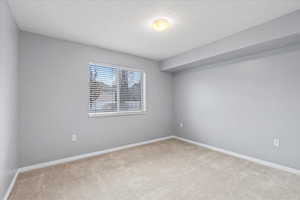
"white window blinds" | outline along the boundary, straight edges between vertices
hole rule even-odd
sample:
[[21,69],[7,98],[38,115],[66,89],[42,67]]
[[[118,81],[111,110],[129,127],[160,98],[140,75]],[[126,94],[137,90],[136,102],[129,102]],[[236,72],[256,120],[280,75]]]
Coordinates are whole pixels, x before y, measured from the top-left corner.
[[103,115],[140,112],[145,110],[145,73],[137,70],[124,68],[95,65],[96,64],[89,64],[89,112],[90,116],[97,116],[98,114]]

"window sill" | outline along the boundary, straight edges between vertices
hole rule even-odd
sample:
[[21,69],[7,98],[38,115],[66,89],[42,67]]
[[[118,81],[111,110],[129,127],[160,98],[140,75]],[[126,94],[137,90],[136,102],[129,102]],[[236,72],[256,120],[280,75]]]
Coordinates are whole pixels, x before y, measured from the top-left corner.
[[90,118],[105,117],[116,117],[120,116],[137,115],[142,115],[146,114],[146,111],[127,111],[125,112],[115,112],[99,113],[88,113],[88,117]]

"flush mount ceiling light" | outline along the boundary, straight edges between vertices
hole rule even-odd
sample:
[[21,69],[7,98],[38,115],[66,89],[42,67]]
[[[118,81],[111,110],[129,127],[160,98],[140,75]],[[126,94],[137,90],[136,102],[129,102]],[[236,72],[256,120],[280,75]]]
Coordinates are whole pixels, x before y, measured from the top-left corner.
[[170,28],[171,24],[169,20],[165,18],[157,18],[159,19],[155,19],[152,23],[152,28],[156,31],[162,32],[163,31],[168,30],[166,29]]

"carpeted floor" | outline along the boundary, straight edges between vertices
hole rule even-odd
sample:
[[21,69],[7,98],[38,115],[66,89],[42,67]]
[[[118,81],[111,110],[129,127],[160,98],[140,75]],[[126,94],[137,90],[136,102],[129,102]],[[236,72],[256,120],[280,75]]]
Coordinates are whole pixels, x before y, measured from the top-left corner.
[[11,196],[9,200],[300,200],[300,176],[273,169],[206,149],[174,139],[128,149],[74,162],[24,173],[19,176]]

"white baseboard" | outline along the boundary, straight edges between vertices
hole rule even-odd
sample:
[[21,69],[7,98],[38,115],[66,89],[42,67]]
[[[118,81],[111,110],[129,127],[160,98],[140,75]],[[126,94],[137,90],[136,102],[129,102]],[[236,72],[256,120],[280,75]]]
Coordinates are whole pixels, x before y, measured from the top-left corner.
[[12,191],[14,186],[17,179],[17,177],[20,172],[19,168],[15,173],[15,174],[6,192],[4,198],[4,200],[8,200],[9,196],[10,195]]
[[69,162],[82,159],[99,155],[108,153],[125,149],[129,148],[143,145],[152,143],[169,139],[173,138],[173,136],[166,136],[168,137],[164,137],[146,141],[132,144],[122,146],[114,148],[104,150],[90,153],[83,154],[76,156],[69,157],[57,160],[47,162],[36,164],[33,165],[20,168],[19,171],[20,173],[30,171],[36,169],[44,168],[47,167],[60,164]]
[[300,175],[300,170],[288,167],[282,165],[259,159],[237,153],[219,148],[209,145],[202,143],[197,142],[187,139],[177,136],[173,136],[173,138],[175,138],[179,140],[194,144],[211,150],[219,152],[236,157],[253,162],[257,163],[258,164],[273,168],[281,170],[295,174]]

